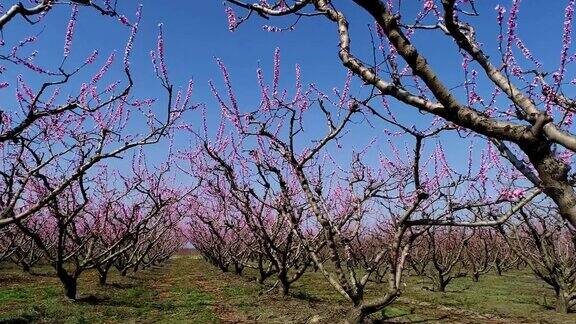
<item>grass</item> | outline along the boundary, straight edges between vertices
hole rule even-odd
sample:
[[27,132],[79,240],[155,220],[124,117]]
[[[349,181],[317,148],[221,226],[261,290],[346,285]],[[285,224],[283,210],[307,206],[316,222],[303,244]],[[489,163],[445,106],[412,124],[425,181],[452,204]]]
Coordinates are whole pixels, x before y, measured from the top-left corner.
[[[122,277],[114,271],[110,275],[110,284],[104,287],[98,286],[96,273],[89,272],[82,276],[79,283],[80,301],[72,302],[63,297],[63,292],[57,279],[49,268],[34,269],[35,275],[25,274],[14,268],[0,268],[0,323],[105,323],[128,322],[188,323],[247,322],[278,323],[304,323],[311,320],[329,323],[337,322],[346,312],[348,305],[318,273],[308,272],[294,285],[290,296],[280,296],[274,291],[263,293],[271,287],[273,280],[266,286],[257,285],[254,274],[248,270],[242,278],[230,273],[222,273],[194,255],[174,257],[165,267],[140,272],[132,276]],[[420,278],[409,278],[406,291],[398,301],[378,314],[381,319],[388,322],[452,322],[467,323],[528,322],[565,323],[576,322],[576,314],[561,315],[548,308],[554,303],[552,291],[526,272],[511,272],[500,276],[489,274],[480,278],[480,282],[475,283],[467,278],[457,279],[448,286],[447,293],[437,293],[422,288],[430,285]],[[386,289],[384,285],[372,285],[366,292],[368,298],[376,296]]]
[[96,273],[90,272],[80,278],[79,287],[80,300],[72,302],[63,297],[63,292],[58,280],[48,268],[36,269],[43,274],[37,275],[24,274],[13,268],[0,269],[0,323],[17,323],[36,322],[79,323],[143,321],[172,323],[176,321],[198,323],[218,322],[212,308],[213,298],[196,286],[176,286],[166,285],[167,281],[183,278],[184,274],[178,273],[178,262],[173,262],[164,268],[144,271],[133,276],[121,277],[116,272],[111,273],[109,284],[104,287],[98,286]]
[[506,273],[501,276],[490,274],[482,276],[478,282],[474,282],[468,278],[455,279],[447,288],[447,292],[439,293],[422,289],[427,284],[412,278],[403,299],[417,301],[450,308],[464,309],[486,318],[511,318],[537,322],[554,322],[561,323],[576,322],[576,314],[564,315],[558,314],[549,309],[555,302],[553,292],[540,281],[527,272],[514,271]]

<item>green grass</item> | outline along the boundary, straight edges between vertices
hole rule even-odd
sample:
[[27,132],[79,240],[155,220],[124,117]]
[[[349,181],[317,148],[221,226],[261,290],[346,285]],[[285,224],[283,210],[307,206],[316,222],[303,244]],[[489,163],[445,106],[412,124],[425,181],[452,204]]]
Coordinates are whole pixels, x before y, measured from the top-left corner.
[[[34,269],[37,275],[25,274],[14,268],[0,268],[0,323],[26,323],[31,322],[56,323],[96,323],[139,322],[182,323],[252,322],[273,323],[304,323],[313,318],[328,323],[336,322],[346,314],[348,304],[322,277],[319,273],[309,272],[294,284],[290,296],[281,296],[274,290],[264,293],[271,288],[274,281],[273,277],[262,287],[255,282],[256,273],[248,269],[242,278],[230,273],[222,273],[196,256],[177,256],[164,267],[140,272],[132,276],[122,277],[114,271],[110,275],[109,285],[102,287],[98,285],[96,273],[89,272],[82,276],[79,283],[80,301],[72,302],[63,297],[63,292],[58,280],[49,268]],[[421,278],[408,278],[407,287],[400,299],[380,312],[376,316],[386,321],[397,322],[421,321],[444,322],[519,322],[576,323],[576,314],[561,315],[548,308],[554,303],[552,291],[527,272],[510,272],[500,276],[490,274],[483,276],[477,284],[466,278],[457,279],[449,285],[446,293],[437,293],[423,288],[431,285]],[[385,285],[372,285],[365,291],[368,299],[386,292]]]
[[[167,278],[175,279],[180,277],[175,264],[169,264],[166,268],[142,271],[134,276],[122,277],[115,273],[111,273],[109,285],[102,287],[97,284],[96,273],[89,272],[82,276],[79,283],[79,301],[72,302],[63,297],[63,291],[57,278],[50,274],[39,276],[22,274],[16,269],[0,269],[0,323],[48,322],[71,323],[100,323],[144,321],[171,323],[176,322],[199,323],[218,322],[217,318],[212,309],[213,297],[196,287],[172,287],[164,284]],[[36,270],[43,273],[52,273],[48,267]]]
[[481,277],[479,282],[474,282],[469,278],[463,278],[455,279],[447,288],[447,292],[439,293],[423,289],[424,286],[430,286],[419,279],[411,278],[406,292],[403,296],[402,302],[412,300],[453,308],[462,308],[468,311],[473,312],[485,317],[495,316],[503,318],[512,318],[538,322],[552,322],[561,323],[576,322],[576,314],[562,315],[556,313],[548,308],[553,307],[555,301],[553,292],[542,282],[533,277],[529,272],[511,271],[500,276],[493,274],[488,274]]

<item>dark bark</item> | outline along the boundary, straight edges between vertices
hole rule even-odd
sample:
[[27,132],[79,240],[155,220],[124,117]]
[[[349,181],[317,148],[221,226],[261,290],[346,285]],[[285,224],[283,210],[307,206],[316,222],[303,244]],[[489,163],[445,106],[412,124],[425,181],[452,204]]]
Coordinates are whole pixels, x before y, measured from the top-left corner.
[[498,276],[502,276],[502,268],[500,262],[496,261],[498,262],[495,262],[495,268],[497,272]]
[[557,294],[556,298],[556,302],[555,309],[557,313],[567,314],[569,311],[569,300],[565,295],[563,291],[559,291]]
[[239,275],[240,276],[241,276],[244,269],[244,266],[241,264],[237,262],[234,263],[234,268],[235,274]]
[[435,287],[435,291],[440,292],[445,292],[446,287],[448,283],[446,282],[438,282]]
[[99,275],[99,284],[103,286],[106,285],[107,281],[108,271],[109,273],[108,269],[98,269]]
[[77,277],[75,276],[70,275],[64,271],[57,271],[57,274],[64,287],[66,297],[72,300],[76,300],[77,298]]
[[479,281],[480,273],[474,273],[473,272],[472,277],[473,282],[477,282]]
[[398,298],[400,294],[400,290],[394,290],[389,293],[371,302],[365,302],[362,300],[358,300],[354,302],[354,307],[347,314],[345,319],[345,323],[353,324],[364,323],[368,322],[367,317],[371,314],[373,314],[383,309],[387,306],[391,304]]
[[367,315],[363,310],[361,307],[356,307],[351,310],[348,313],[345,320],[345,323],[350,324],[364,323]]
[[284,296],[288,295],[289,293],[290,286],[290,282],[288,278],[288,274],[284,271],[282,271],[278,274],[279,286],[279,293]]

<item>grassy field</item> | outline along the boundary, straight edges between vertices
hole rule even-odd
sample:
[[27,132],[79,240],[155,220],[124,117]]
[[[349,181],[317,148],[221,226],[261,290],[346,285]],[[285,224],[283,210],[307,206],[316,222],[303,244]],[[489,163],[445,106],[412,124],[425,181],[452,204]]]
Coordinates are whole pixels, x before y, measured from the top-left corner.
[[[79,284],[80,301],[72,302],[64,298],[58,280],[48,268],[37,269],[33,275],[25,274],[13,268],[0,268],[0,323],[25,323],[30,322],[55,323],[134,322],[193,323],[224,322],[303,323],[311,321],[334,323],[346,312],[346,304],[317,273],[307,273],[295,286],[290,297],[282,297],[273,292],[262,294],[267,288],[258,285],[248,272],[244,277],[221,273],[195,255],[184,255],[173,258],[165,267],[140,272],[133,276],[121,277],[115,273],[111,274],[108,286],[100,287],[95,273],[85,273]],[[552,292],[526,272],[515,272],[501,276],[489,275],[480,278],[480,282],[475,283],[466,278],[457,280],[449,286],[446,293],[437,293],[424,289],[428,284],[420,278],[410,278],[405,294],[398,302],[384,310],[379,316],[384,322],[447,322],[470,323],[538,322],[543,323],[576,323],[576,314],[562,315],[556,313],[549,308],[554,303]],[[370,296],[383,287],[377,287],[367,292]]]

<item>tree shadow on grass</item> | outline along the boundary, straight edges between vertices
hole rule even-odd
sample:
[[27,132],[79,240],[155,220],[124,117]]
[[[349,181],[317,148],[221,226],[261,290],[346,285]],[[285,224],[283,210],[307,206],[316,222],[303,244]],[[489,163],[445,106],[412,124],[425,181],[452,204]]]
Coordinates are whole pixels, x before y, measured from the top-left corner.
[[451,289],[446,291],[446,292],[453,293],[459,293],[464,292],[470,289],[471,287],[471,285],[467,285],[459,289]]
[[162,312],[171,311],[177,308],[177,305],[170,301],[157,301],[159,300],[151,301],[146,301],[130,299],[119,299],[107,298],[105,299],[100,299],[96,304],[100,306],[115,307],[127,308],[142,309],[155,309]]
[[455,289],[454,289],[451,287],[450,286],[446,288],[446,291],[442,292],[438,290],[436,290],[433,286],[425,285],[419,288],[422,290],[423,290],[435,293],[459,293],[464,292],[470,289],[471,287],[471,285],[467,285],[462,287],[463,288]]
[[394,323],[398,323],[398,320],[401,320],[402,323],[432,323],[445,322],[449,322],[448,319],[449,319],[448,315],[444,315],[437,317],[433,317],[415,320],[404,319],[402,318],[411,314],[404,314],[402,315],[401,315],[379,319],[376,319],[372,322],[375,324]]
[[[556,307],[555,301],[554,299],[550,300],[545,298],[542,300],[535,300],[534,303],[535,304],[539,306],[548,311],[554,311],[555,313]],[[567,314],[571,314],[576,313],[576,309],[569,309]]]
[[297,291],[295,292],[291,292],[290,295],[291,297],[309,302],[310,303],[318,303],[323,301],[319,298],[314,296],[307,292],[301,291]]
[[139,308],[148,308],[148,303],[139,300],[129,299],[131,298],[123,299],[116,299],[109,296],[88,295],[75,300],[76,303],[80,303],[95,306],[120,307]]
[[125,289],[134,288],[138,286],[136,283],[120,283],[114,282],[116,283],[107,283],[106,286],[119,289]]
[[106,296],[89,295],[87,296],[81,297],[76,299],[76,302],[89,304],[92,305],[97,305],[107,303],[110,299],[110,297]]
[[6,286],[10,284],[16,284],[29,283],[33,281],[31,279],[21,275],[11,275],[9,274],[2,277],[0,277],[0,287]]
[[57,277],[56,273],[52,272],[46,272],[48,271],[41,272],[35,271],[31,271],[29,274],[35,277],[48,277],[55,278]]
[[9,318],[0,319],[0,324],[23,324],[34,323],[38,322],[41,318],[43,314],[36,309],[34,309],[29,312],[24,313],[24,314]]

